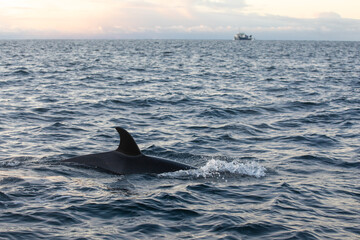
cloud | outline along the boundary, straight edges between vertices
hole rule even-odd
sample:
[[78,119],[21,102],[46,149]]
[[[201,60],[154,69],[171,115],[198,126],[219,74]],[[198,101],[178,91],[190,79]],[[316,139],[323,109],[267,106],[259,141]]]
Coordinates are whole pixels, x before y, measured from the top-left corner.
[[328,19],[341,19],[341,15],[337,13],[333,12],[322,12],[317,14],[317,18]]
[[39,32],[37,31],[48,32],[79,33],[86,31],[92,31],[96,32],[99,26],[94,27],[98,21],[106,15],[106,9],[100,1],[94,0],[79,0],[75,1],[71,0],[54,1],[40,0],[35,1],[13,0],[9,3],[0,2],[0,23],[1,21],[3,31],[16,32],[27,31]]
[[343,18],[335,12],[324,12],[317,14],[317,18],[303,19],[272,15],[262,15],[254,13],[250,14],[245,11],[247,7],[245,0],[234,1],[228,0],[138,0],[134,1],[126,0],[65,0],[59,1],[37,0],[35,4],[29,4],[30,0],[12,0],[11,3],[0,2],[0,38],[200,38],[231,39],[237,31],[243,31],[249,34],[253,34],[257,39],[297,39],[360,40],[360,20]]
[[246,7],[247,5],[244,0],[236,0],[238,1],[230,0],[195,0],[197,1],[193,1],[193,8],[194,8],[198,11],[202,12],[215,13],[213,12],[221,13],[225,13],[229,14],[231,12],[238,11]]

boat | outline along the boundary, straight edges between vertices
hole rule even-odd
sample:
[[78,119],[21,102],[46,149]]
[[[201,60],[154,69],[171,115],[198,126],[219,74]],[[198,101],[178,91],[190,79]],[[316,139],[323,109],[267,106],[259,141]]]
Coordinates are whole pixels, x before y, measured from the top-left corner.
[[252,40],[255,39],[251,36],[253,35],[247,35],[244,33],[237,33],[239,34],[235,34],[234,39],[235,40]]

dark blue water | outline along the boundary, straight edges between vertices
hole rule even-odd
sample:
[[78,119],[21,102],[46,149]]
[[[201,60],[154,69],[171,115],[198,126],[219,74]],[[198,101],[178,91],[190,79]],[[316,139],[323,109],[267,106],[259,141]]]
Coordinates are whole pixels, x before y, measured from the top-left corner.
[[[360,42],[220,41],[180,41],[150,40],[128,41],[0,41],[0,239],[356,239],[360,237]],[[115,150],[119,141],[114,126],[121,126],[131,132],[145,154],[166,158],[198,167],[198,169],[157,175],[115,175],[93,168],[61,164],[59,160],[84,154]]]

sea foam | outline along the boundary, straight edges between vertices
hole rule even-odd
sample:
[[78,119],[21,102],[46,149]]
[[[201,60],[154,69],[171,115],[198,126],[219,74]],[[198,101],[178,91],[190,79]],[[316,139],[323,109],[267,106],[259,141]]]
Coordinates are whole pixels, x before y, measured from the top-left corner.
[[266,176],[266,168],[261,165],[257,162],[252,161],[250,162],[241,162],[236,160],[229,162],[222,160],[210,159],[205,165],[199,168],[195,169],[186,170],[182,170],[174,172],[166,173],[159,174],[160,177],[181,178],[186,177],[205,178],[216,177],[220,177],[225,174],[229,174],[245,176],[249,176],[258,178]]

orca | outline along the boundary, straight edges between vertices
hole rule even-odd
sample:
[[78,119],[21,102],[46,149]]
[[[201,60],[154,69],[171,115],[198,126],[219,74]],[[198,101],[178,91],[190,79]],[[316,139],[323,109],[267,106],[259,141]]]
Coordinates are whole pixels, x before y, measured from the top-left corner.
[[155,173],[157,174],[167,172],[172,172],[182,170],[195,169],[191,166],[160,158],[143,155],[132,136],[124,129],[120,127],[115,127],[120,136],[120,143],[117,149],[114,151],[85,155],[63,160],[62,162],[76,163],[99,168],[117,174],[140,174]]

